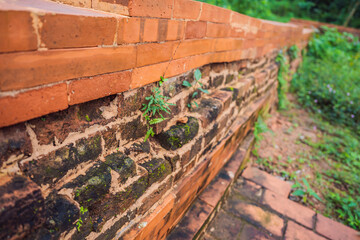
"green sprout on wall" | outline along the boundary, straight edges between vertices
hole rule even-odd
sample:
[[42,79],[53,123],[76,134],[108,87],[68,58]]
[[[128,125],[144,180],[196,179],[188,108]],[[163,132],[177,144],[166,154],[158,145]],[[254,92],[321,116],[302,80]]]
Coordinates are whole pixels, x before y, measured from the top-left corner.
[[288,50],[288,52],[290,59],[290,61],[292,61],[296,59],[297,58],[298,58],[299,49],[297,45],[295,45],[291,46]]
[[282,52],[283,51],[280,51],[275,60],[278,65],[279,63],[278,80],[278,108],[281,110],[285,110],[287,107],[289,103],[288,98],[287,100],[286,94],[288,90],[288,84],[287,86],[286,76],[288,75],[289,71],[289,65],[286,63],[286,59]]
[[78,231],[79,232],[80,232],[80,228],[81,228],[83,224],[83,220],[82,220],[81,216],[87,212],[88,210],[88,209],[83,207],[82,205],[80,208],[80,215],[78,221],[76,223],[76,227]]
[[[183,81],[182,85],[189,88],[198,88],[196,89],[204,93],[209,94],[209,91],[205,89],[203,89],[203,85],[200,81],[200,80],[202,76],[201,71],[198,69],[196,69],[194,73],[194,78],[195,80],[191,83],[185,80],[186,81]],[[198,91],[196,91],[191,95],[191,99],[192,99],[188,105],[187,106],[191,109],[193,106],[198,107],[198,106],[197,102],[193,100],[198,94]]]
[[[176,104],[166,102],[169,98],[161,94],[161,91],[159,87],[155,87],[150,91],[153,91],[151,95],[145,98],[148,102],[147,104],[143,104],[143,108],[140,110],[145,111],[143,115],[146,121],[147,128],[147,132],[144,139],[145,143],[149,137],[155,135],[155,133],[152,126],[153,125],[160,123],[167,119],[161,114],[164,112],[170,114],[171,110],[169,106],[171,105],[175,105]],[[160,77],[159,86],[161,87],[164,82],[168,81],[168,79],[164,79],[163,77]]]

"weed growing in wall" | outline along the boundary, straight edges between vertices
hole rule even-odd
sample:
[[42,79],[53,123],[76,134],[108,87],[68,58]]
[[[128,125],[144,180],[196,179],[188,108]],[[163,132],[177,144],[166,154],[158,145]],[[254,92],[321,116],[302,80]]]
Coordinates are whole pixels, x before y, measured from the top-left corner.
[[79,233],[80,231],[81,226],[82,228],[83,222],[82,217],[80,217],[88,211],[88,209],[83,207],[82,205],[80,208],[80,214],[79,218],[76,223],[76,227],[78,231]]
[[[195,80],[191,83],[185,80],[186,81],[183,81],[182,85],[189,88],[195,88],[200,91],[204,93],[209,94],[209,91],[205,89],[203,89],[203,85],[200,81],[200,80],[202,76],[201,71],[198,69],[196,69],[194,73],[194,78]],[[197,102],[193,100],[198,94],[198,91],[195,91],[191,96],[191,100],[188,104],[187,106],[191,109],[193,106],[198,107],[198,106]]]
[[[140,110],[145,111],[143,115],[146,121],[147,129],[148,129],[144,139],[145,143],[150,136],[154,136],[155,133],[154,133],[152,125],[158,124],[167,119],[167,118],[162,117],[164,112],[170,114],[171,110],[169,107],[171,105],[176,105],[171,103],[166,102],[169,98],[161,94],[161,91],[159,87],[155,87],[150,91],[153,91],[151,95],[145,98],[148,102],[147,104],[143,104],[143,108]],[[163,86],[161,85],[169,79],[162,78],[164,77],[160,77],[159,86]]]
[[287,76],[289,72],[289,66],[286,62],[286,59],[282,52],[283,51],[280,51],[275,60],[278,65],[279,63],[278,80],[278,107],[281,111],[282,110],[286,109],[289,103],[288,98],[287,100],[286,94],[288,90],[288,85],[286,79]]
[[288,52],[289,58],[290,56],[290,61],[292,61],[296,59],[297,58],[298,58],[299,49],[297,45],[294,45],[290,47],[287,52]]

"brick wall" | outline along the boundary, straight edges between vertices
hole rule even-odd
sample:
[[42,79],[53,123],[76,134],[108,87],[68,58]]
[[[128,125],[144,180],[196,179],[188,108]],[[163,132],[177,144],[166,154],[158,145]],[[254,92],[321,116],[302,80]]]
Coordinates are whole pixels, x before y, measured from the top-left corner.
[[[312,31],[296,25],[259,20],[207,4],[188,0],[135,0],[131,1],[63,0],[64,4],[42,0],[0,2],[0,127],[0,238],[26,239],[135,239],[163,239],[180,219],[193,200],[216,175],[251,129],[260,111],[268,111],[276,100],[277,76],[278,67],[274,60],[279,51],[295,44],[301,48],[305,47]],[[166,121],[155,126],[156,135],[144,143],[147,129],[141,108],[152,88],[157,86],[161,75],[170,79],[159,88],[173,105]],[[203,83],[209,94],[199,92],[195,99],[200,107],[188,108],[187,104],[196,89],[183,87],[183,81],[193,82],[195,69],[201,69]],[[291,61],[292,70],[296,70],[301,58]]]

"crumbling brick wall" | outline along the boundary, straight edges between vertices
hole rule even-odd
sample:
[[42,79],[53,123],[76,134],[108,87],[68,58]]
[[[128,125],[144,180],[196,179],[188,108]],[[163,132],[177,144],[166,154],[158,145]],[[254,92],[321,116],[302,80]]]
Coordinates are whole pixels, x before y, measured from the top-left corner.
[[[260,111],[267,111],[276,102],[278,65],[274,62],[278,51],[296,44],[301,48],[305,47],[312,32],[296,25],[263,21],[203,3],[185,0],[123,1],[119,3],[104,1],[62,1],[82,8],[42,0],[26,1],[19,0],[9,3],[0,3],[0,29],[3,34],[0,41],[0,238],[26,239],[85,239],[146,239],[163,239],[180,219],[193,200],[215,176],[250,131]],[[170,79],[160,87],[162,93],[172,105],[166,121],[155,125],[155,136],[144,142],[147,129],[141,108],[154,87],[158,85],[161,75]],[[193,82],[195,69],[200,69],[202,76],[201,81],[210,94],[199,92],[194,99],[200,106],[189,108],[188,104],[196,89],[183,86],[184,81]],[[292,69],[296,69],[301,58],[292,61]]]

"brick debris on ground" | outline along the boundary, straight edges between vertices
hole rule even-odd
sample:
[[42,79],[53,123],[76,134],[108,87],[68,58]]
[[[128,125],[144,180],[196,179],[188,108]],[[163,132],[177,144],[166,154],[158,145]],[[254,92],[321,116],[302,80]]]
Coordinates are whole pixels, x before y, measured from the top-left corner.
[[236,181],[230,189],[230,193],[209,225],[200,239],[214,240],[219,239],[282,239],[305,240],[329,239],[334,240],[343,240],[360,239],[359,233],[352,229],[342,224],[316,213],[310,209],[288,199],[291,187],[290,184],[254,167],[248,167]]

